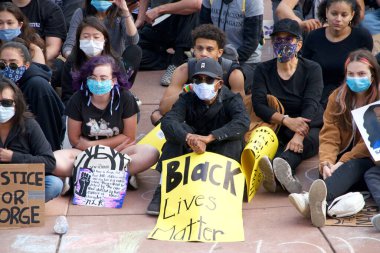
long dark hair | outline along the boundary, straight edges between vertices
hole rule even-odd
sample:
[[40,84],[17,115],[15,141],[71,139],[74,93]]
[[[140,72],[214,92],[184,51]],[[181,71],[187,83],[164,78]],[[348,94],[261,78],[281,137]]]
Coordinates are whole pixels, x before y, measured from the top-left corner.
[[1,94],[4,89],[10,88],[9,89],[13,90],[14,94],[13,101],[14,99],[15,105],[15,114],[13,118],[12,119],[11,118],[13,125],[19,125],[24,133],[25,129],[25,119],[33,117],[32,113],[28,112],[27,113],[27,108],[23,93],[22,92],[13,81],[9,79],[2,76],[0,76],[0,92]]
[[[122,13],[120,9],[114,4],[112,4],[112,6],[106,11],[106,15],[109,23],[110,23],[111,27],[113,27],[116,22],[115,21],[116,18],[122,16]],[[96,16],[96,15],[98,12],[94,6],[92,6],[91,1],[91,0],[86,0],[84,4],[84,12],[85,16]]]
[[352,20],[350,26],[356,26],[360,21],[360,14],[361,8],[356,2],[356,0],[323,0],[318,7],[318,14],[317,14],[320,21],[323,23],[327,22],[326,11],[333,3],[342,2],[344,2],[351,6],[353,12],[354,11],[355,12]]
[[[366,95],[365,104],[369,104],[379,99],[380,68],[375,58],[369,50],[360,49],[350,53],[346,61],[345,66],[345,73],[347,73],[347,68],[348,64],[355,61],[364,63],[369,67],[371,74],[373,80],[369,89],[367,90]],[[348,128],[352,126],[351,113],[350,113],[356,106],[355,93],[348,88],[346,84],[346,76],[342,85],[338,87],[338,94],[336,99],[340,110],[334,115],[342,120],[342,125]]]
[[16,5],[11,2],[0,2],[0,12],[8,12],[12,14],[16,19],[19,23],[23,22],[21,29],[21,33],[18,37],[22,39],[25,43],[29,49],[31,43],[35,44],[43,50],[45,49],[45,45],[44,41],[34,29],[30,27],[29,22],[27,18],[23,13]]
[[102,55],[109,55],[113,57],[114,59],[118,59],[118,58],[111,48],[109,36],[108,32],[106,28],[102,22],[95,17],[91,16],[86,18],[82,21],[82,22],[78,27],[76,33],[76,38],[74,47],[70,57],[72,57],[74,65],[74,70],[79,70],[82,66],[88,59],[87,55],[80,49],[80,36],[82,32],[85,27],[92,27],[102,33],[105,39],[104,48],[101,54]]

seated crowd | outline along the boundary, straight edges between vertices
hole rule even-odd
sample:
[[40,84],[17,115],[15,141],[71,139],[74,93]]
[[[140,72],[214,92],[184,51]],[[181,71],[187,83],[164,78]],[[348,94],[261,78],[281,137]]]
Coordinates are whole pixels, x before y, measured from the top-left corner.
[[[122,0],[75,0],[68,10],[51,0],[8,0],[0,3],[0,163],[45,163],[45,202],[58,197],[72,174],[75,157],[87,148],[97,145],[105,145],[131,157],[129,171],[134,176],[157,163],[156,170],[162,172],[162,161],[191,152],[201,154],[209,150],[238,161],[252,131],[261,126],[269,126],[277,135],[279,146],[274,159],[264,156],[258,163],[263,175],[263,187],[269,192],[276,192],[282,188],[290,193],[289,200],[304,217],[310,217],[314,226],[323,227],[333,202],[353,192],[369,191],[380,208],[380,167],[374,162],[352,117],[350,111],[380,100],[380,67],[372,52],[374,44],[371,34],[376,34],[375,21],[379,27],[377,4],[367,15],[364,0],[315,0],[307,13],[297,0],[273,0],[275,25],[270,35],[274,58],[262,63],[261,50],[264,43],[263,25],[264,1],[226,0],[141,0],[137,2]],[[166,87],[158,108],[151,113],[152,124],[161,126],[167,140],[162,149],[162,154],[153,146],[136,143],[140,101],[129,89],[135,84],[136,74],[141,70],[166,70],[159,83]],[[319,178],[313,182],[308,192],[302,192],[302,186],[296,176],[297,168],[301,161],[319,155]],[[147,209],[147,214],[158,215],[160,211],[161,193],[161,180]],[[103,121],[114,133],[105,135],[90,127]],[[380,213],[371,219],[375,227],[380,231]],[[61,149],[66,133],[72,148]],[[171,14],[160,20],[156,19],[165,14]]]

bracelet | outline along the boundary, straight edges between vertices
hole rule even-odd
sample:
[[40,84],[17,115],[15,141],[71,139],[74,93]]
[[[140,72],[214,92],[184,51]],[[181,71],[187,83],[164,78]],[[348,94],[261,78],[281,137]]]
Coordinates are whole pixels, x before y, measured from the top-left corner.
[[282,117],[280,124],[283,125],[283,123],[286,117],[287,118],[290,116],[288,115],[283,115],[283,119]]
[[127,18],[131,17],[131,16],[130,12],[128,15],[120,15],[123,17]]

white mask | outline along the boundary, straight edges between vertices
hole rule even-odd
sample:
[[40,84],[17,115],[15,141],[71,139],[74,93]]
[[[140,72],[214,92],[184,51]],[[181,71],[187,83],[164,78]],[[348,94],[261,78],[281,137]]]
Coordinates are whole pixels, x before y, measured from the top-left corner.
[[0,123],[5,123],[11,119],[15,114],[15,107],[3,107],[1,104],[0,106]]
[[106,41],[99,41],[83,39],[84,40],[80,40],[80,48],[87,56],[91,57],[99,55],[103,50],[104,48],[104,42]]
[[215,89],[214,85],[210,85],[206,83],[201,83],[199,84],[194,84],[193,86],[193,90],[198,97],[199,99],[208,101],[213,99],[217,94],[217,93],[215,90]]

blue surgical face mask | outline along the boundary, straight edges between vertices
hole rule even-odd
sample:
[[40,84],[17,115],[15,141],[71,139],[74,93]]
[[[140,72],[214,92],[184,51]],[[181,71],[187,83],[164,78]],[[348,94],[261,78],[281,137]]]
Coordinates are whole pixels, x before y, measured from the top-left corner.
[[23,65],[14,70],[12,69],[8,66],[6,66],[4,70],[0,70],[0,75],[2,75],[7,78],[12,80],[12,81],[16,83],[22,77],[26,70],[26,66]]
[[97,81],[97,80],[92,79],[88,79],[87,81],[87,85],[91,93],[95,95],[102,95],[107,93],[110,92],[113,86],[112,85],[112,80]]
[[0,123],[4,123],[10,120],[15,114],[15,108],[14,106],[10,107],[3,107],[1,104],[0,106]]
[[352,91],[357,93],[365,91],[370,87],[371,83],[370,79],[366,76],[362,77],[351,77],[347,76],[346,79],[346,83],[350,89]]
[[106,12],[112,5],[112,3],[108,1],[102,1],[96,0],[92,0],[91,3],[92,7],[93,5],[97,11],[102,12]]
[[16,28],[14,29],[8,29],[0,30],[0,40],[5,41],[10,41],[21,34],[21,30],[20,28]]
[[214,85],[210,85],[206,83],[201,83],[199,84],[194,84],[192,87],[194,92],[197,96],[199,99],[208,101],[213,99],[217,94],[217,93],[215,90],[215,89]]

